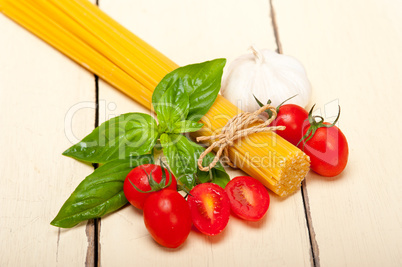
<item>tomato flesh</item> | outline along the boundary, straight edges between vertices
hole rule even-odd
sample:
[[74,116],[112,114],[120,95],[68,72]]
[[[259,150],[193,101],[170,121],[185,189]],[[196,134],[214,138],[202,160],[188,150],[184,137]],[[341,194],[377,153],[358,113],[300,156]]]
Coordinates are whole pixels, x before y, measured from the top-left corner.
[[234,178],[226,185],[225,190],[229,198],[232,212],[239,217],[245,220],[253,221],[257,221],[261,219],[266,213],[269,207],[270,202],[270,198],[267,190],[262,183],[255,179],[251,177],[247,176],[240,176]]
[[[151,190],[151,186],[149,185],[148,178],[147,174],[152,176],[152,177],[158,184],[162,178],[162,169],[159,165],[149,164],[144,164],[133,169],[127,176],[124,182],[123,189],[125,195],[128,201],[134,206],[140,209],[143,209],[145,201],[150,194],[151,193],[143,193],[135,189],[131,182],[138,188],[143,191],[147,191]],[[167,185],[170,179],[173,179],[168,189],[176,190],[177,184],[175,177],[165,169],[165,173],[166,177],[165,185]]]
[[300,106],[293,104],[285,104],[280,107],[276,118],[270,126],[283,126],[287,127],[283,130],[276,131],[276,133],[294,145],[297,145],[303,136],[303,125],[308,118],[308,112]]
[[[349,151],[348,150],[348,144],[346,138],[339,128],[334,126],[328,128],[324,127],[318,128],[312,138],[306,142],[304,141],[300,143],[298,147],[306,153],[310,157],[311,163],[311,169],[322,176],[331,177],[338,175],[344,170],[347,164]],[[309,127],[306,127],[304,132],[306,133]],[[323,123],[328,125],[330,123]]]
[[176,248],[182,244],[187,238],[191,230],[192,223],[190,209],[186,200],[176,191],[168,189],[163,189],[163,190],[153,193],[146,199],[144,206],[144,222],[147,229],[156,242],[163,246],[171,248]]
[[213,183],[204,183],[196,186],[191,190],[187,200],[191,211],[192,220],[195,227],[201,232],[207,235],[216,235],[223,231],[228,223],[230,215],[230,204],[228,196],[223,188]]

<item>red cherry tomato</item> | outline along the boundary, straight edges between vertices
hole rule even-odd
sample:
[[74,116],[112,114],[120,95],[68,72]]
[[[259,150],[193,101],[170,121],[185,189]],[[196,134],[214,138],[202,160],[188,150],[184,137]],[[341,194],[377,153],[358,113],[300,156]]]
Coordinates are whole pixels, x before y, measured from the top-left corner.
[[[297,146],[301,149],[310,157],[312,170],[323,176],[332,177],[338,175],[345,169],[348,159],[348,144],[346,138],[339,128],[335,126],[330,127],[321,127],[317,129],[311,139],[306,142],[304,140]],[[304,134],[306,134],[311,125],[310,125],[304,129]],[[331,124],[323,122],[326,126]]]
[[239,217],[245,220],[253,221],[257,221],[261,219],[266,213],[269,207],[270,202],[270,198],[267,190],[262,183],[255,179],[251,177],[247,176],[240,176],[234,178],[226,185],[225,190],[227,193],[230,201],[231,207],[232,212]]
[[187,238],[190,232],[192,223],[190,210],[188,204],[184,198],[176,191],[168,189],[164,189],[160,191],[152,193],[146,200],[144,206],[144,222],[147,229],[156,242],[163,246],[171,248],[175,248],[181,245]]
[[196,186],[191,190],[187,200],[190,208],[193,223],[199,231],[207,235],[216,235],[223,231],[229,221],[230,213],[230,204],[228,196],[222,187],[212,183],[204,183]]
[[[160,166],[152,164],[147,164],[136,167],[132,170],[127,176],[124,182],[123,190],[126,197],[129,202],[134,206],[142,210],[146,199],[152,193],[143,193],[138,191],[131,183],[132,183],[139,189],[143,191],[150,191],[151,187],[148,181],[148,175],[151,175],[154,180],[158,183],[162,180],[162,170]],[[175,177],[165,169],[166,178],[165,184],[166,186],[171,178],[173,180],[168,188],[171,189],[176,190],[177,184]]]
[[297,145],[303,136],[303,123],[307,120],[308,116],[308,112],[300,106],[293,104],[286,104],[279,107],[279,111],[275,120],[272,122],[270,126],[286,126],[286,130],[280,130],[276,131],[276,133],[294,145]]

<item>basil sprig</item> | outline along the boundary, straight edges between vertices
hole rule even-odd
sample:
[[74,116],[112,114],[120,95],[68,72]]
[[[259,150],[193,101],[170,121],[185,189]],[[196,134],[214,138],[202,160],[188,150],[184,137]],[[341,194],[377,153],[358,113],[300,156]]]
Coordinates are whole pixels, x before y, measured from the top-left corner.
[[[50,224],[60,227],[70,228],[82,221],[102,216],[118,209],[127,203],[123,190],[123,183],[130,170],[139,165],[153,162],[150,153],[159,141],[170,168],[184,189],[189,190],[198,183],[213,182],[223,187],[229,182],[229,176],[219,162],[214,168],[207,172],[200,171],[197,166],[198,158],[205,149],[181,134],[199,130],[204,125],[198,122],[201,118],[210,108],[214,102],[220,89],[221,81],[225,59],[217,59],[201,63],[181,67],[166,75],[156,87],[152,97],[152,102],[159,124],[150,115],[139,113],[127,113],[106,121],[78,143],[66,150],[63,155],[87,162],[104,164],[83,180],[64,204],[56,217]],[[208,165],[215,157],[210,153],[203,159],[203,166]]]

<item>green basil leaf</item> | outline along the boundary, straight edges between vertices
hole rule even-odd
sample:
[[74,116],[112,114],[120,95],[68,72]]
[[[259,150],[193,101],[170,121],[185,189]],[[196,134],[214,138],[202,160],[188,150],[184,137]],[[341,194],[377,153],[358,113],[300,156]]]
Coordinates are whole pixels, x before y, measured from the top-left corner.
[[174,124],[174,131],[173,129],[172,133],[185,133],[194,132],[200,130],[204,124],[193,121],[187,120],[182,120],[184,121],[179,121]]
[[105,122],[95,129],[81,141],[65,151],[63,155],[87,162],[98,163],[104,163],[116,159],[122,159],[128,156],[138,156],[149,152],[154,146],[156,142],[158,134],[157,122],[150,115],[141,113],[126,113]]
[[214,183],[224,188],[230,180],[230,178],[226,171],[221,171],[215,168],[215,167],[210,170],[211,171],[206,172],[198,170],[197,174],[197,178],[200,183],[205,183],[209,182]]
[[160,140],[163,150],[164,155],[165,155],[170,168],[173,173],[178,180],[183,176],[189,175],[190,176],[194,175],[197,171],[197,168],[195,154],[193,147],[190,141],[184,136],[180,134],[161,134]]
[[[166,157],[171,170],[177,179],[185,185],[188,189],[192,189],[196,184],[195,174],[197,177],[199,182],[203,183],[209,181],[217,184],[224,188],[229,181],[231,179],[219,161],[212,170],[210,172],[206,172],[199,170],[197,164],[199,156],[205,151],[205,148],[189,140],[184,136],[180,134],[161,134],[160,141],[163,148],[163,152]],[[214,153],[208,153],[203,160],[203,165],[207,166],[214,160]]]
[[187,190],[191,190],[196,184],[196,182],[195,175],[197,174],[184,174],[179,177],[180,178],[175,178],[178,180],[179,184],[179,185],[183,185],[186,187],[183,189]]
[[189,111],[189,97],[187,93],[183,88],[182,81],[178,80],[170,85],[164,93],[157,101],[153,101],[153,105],[156,112],[159,123],[159,132],[167,132],[171,133],[175,128],[174,124],[186,118]]
[[225,188],[229,181],[230,181],[230,177],[227,173],[226,171],[222,171],[216,168],[213,168],[213,176],[212,183],[214,183],[222,187],[223,188]]
[[197,173],[197,177],[198,181],[196,182],[203,183],[207,183],[212,182],[213,178],[213,174],[212,170],[208,171],[207,172],[198,170]]
[[203,63],[188,65],[177,69],[167,74],[157,86],[153,92],[152,101],[154,103],[158,103],[166,91],[180,80],[189,97],[189,111],[186,118],[188,120],[199,121],[204,114],[208,111],[215,101],[221,86],[221,80],[224,66],[226,62],[226,59],[214,59],[216,60],[208,61]]
[[[214,167],[209,171],[208,172],[202,171],[199,169],[197,169],[197,176],[198,180],[202,183],[209,182],[215,183],[223,188],[225,188],[226,184],[230,181],[230,177],[227,173],[226,171],[219,161],[218,161]],[[203,162],[203,166],[208,166],[213,160],[215,156],[213,153],[209,153],[204,157]],[[193,144],[195,145],[195,154],[199,157],[203,153],[205,149],[201,146],[197,144]]]
[[198,181],[201,183],[211,182],[216,184],[224,188],[230,180],[230,177],[225,170],[220,164],[220,168],[217,162],[217,165],[209,171],[208,172],[202,171],[198,169],[197,174]]
[[112,161],[98,168],[90,175],[83,180],[63,205],[58,214],[51,223],[54,226],[65,228],[70,228],[85,220],[101,217],[120,208],[127,203],[123,190],[123,186],[125,178],[131,170],[139,165],[153,163],[153,157],[150,154],[137,157],[131,157],[127,159],[120,160],[120,159]]

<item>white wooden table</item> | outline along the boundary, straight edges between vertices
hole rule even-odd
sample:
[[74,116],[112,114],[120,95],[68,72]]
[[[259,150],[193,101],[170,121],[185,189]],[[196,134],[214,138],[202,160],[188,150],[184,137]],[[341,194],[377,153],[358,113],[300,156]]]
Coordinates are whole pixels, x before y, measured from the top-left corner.
[[[104,217],[95,228],[92,221],[68,230],[55,228],[49,224],[69,195],[82,179],[93,171],[93,167],[62,156],[61,152],[91,131],[97,121],[101,122],[117,114],[130,111],[147,111],[102,81],[97,84],[94,76],[4,16],[0,16],[0,266],[174,266],[402,266],[402,175],[400,170],[402,155],[401,123],[402,71],[402,0],[322,0],[274,0],[271,7],[269,0],[192,1],[98,0],[100,8],[180,65],[226,56],[229,62],[246,51],[251,44],[275,50],[280,42],[285,54],[294,56],[305,64],[314,91],[311,105],[315,103],[329,121],[336,115],[337,103],[343,107],[339,125],[349,140],[350,157],[347,169],[335,179],[324,179],[310,171],[303,190],[286,199],[281,199],[271,194],[271,206],[265,219],[257,223],[248,223],[232,217],[227,229],[217,237],[207,237],[193,230],[184,246],[176,250],[165,249],[157,245],[148,234],[143,224],[141,213],[128,206],[111,215]],[[278,33],[275,37],[271,13],[275,10]],[[229,169],[232,177],[243,173]]]

